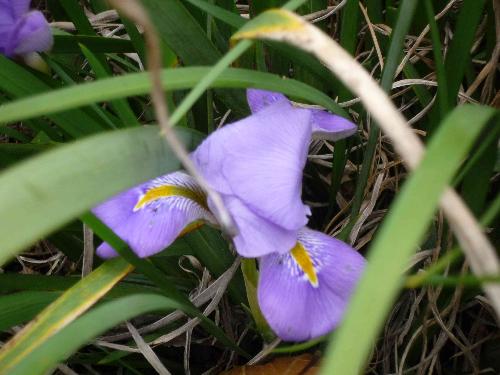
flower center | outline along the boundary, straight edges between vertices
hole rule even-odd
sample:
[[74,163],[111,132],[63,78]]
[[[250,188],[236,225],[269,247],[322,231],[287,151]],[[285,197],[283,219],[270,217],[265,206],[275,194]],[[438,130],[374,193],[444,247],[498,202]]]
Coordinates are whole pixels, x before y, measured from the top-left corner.
[[204,195],[190,189],[183,187],[171,185],[163,185],[161,186],[155,187],[148,190],[138,201],[134,207],[133,212],[137,211],[142,208],[146,205],[150,203],[159,199],[176,196],[184,197],[193,201],[200,205],[202,207],[208,210],[206,202],[206,199]]
[[302,270],[307,277],[312,286],[316,288],[318,287],[318,277],[311,258],[306,250],[301,243],[297,242],[295,246],[292,248],[291,253],[292,256],[295,261]]

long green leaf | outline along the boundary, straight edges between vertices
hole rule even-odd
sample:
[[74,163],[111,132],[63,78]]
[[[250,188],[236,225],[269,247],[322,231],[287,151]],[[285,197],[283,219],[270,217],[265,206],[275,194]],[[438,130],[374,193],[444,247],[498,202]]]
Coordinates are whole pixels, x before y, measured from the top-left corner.
[[244,18],[219,6],[210,3],[204,0],[185,0],[188,2],[204,11],[227,24],[236,28],[238,28],[244,25],[246,21]]
[[403,282],[403,270],[421,240],[437,206],[441,194],[459,167],[464,157],[483,127],[491,120],[495,113],[492,108],[468,105],[457,108],[445,119],[430,142],[429,147],[419,167],[406,182],[391,208],[370,250],[367,267],[357,290],[351,302],[342,325],[336,333],[322,369],[322,374],[359,374],[381,327]]
[[[147,73],[136,73],[123,76],[110,78],[53,91],[5,104],[0,106],[0,123],[7,123],[58,112],[97,102],[110,100],[129,96],[147,94],[152,86]],[[335,113],[346,116],[346,112],[325,94],[303,83],[290,79],[284,79],[272,74],[242,69],[228,68],[212,83],[210,87],[221,88],[243,88],[252,87],[283,92],[288,95],[316,104],[321,105]],[[164,69],[162,76],[162,82],[165,89],[172,90],[178,90],[193,87],[204,77],[208,74],[210,68],[197,68]]]
[[[66,327],[57,334],[47,340],[34,351],[27,352],[22,358],[22,362],[16,361],[13,366],[9,362],[8,375],[43,374],[68,357],[80,347],[88,342],[98,335],[113,327],[119,323],[145,313],[159,311],[167,311],[182,308],[178,303],[166,297],[159,295],[142,294],[126,297],[100,305]],[[0,369],[0,374],[8,374],[4,369]]]
[[[26,161],[0,174],[0,236],[2,240],[2,247],[0,251],[0,265],[4,263],[17,252],[79,215],[106,198],[136,184],[170,171],[178,169],[180,165],[155,127],[130,129],[97,135],[68,145],[62,146]],[[177,129],[177,134],[186,147],[192,147],[201,140],[200,135],[188,129]]]

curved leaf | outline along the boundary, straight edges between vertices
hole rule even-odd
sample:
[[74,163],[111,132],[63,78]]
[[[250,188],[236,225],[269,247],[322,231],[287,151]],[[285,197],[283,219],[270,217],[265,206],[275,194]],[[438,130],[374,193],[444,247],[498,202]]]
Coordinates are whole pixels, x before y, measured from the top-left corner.
[[[52,91],[9,103],[0,106],[0,123],[6,123],[58,112],[98,102],[131,96],[148,94],[151,87],[149,76],[145,73],[136,73],[123,76],[115,77]],[[228,68],[214,81],[211,87],[218,88],[243,88],[252,87],[283,92],[283,93],[324,107],[335,113],[346,116],[346,112],[326,95],[313,87],[292,79],[284,79],[272,74],[236,68]],[[187,68],[165,69],[162,75],[163,87],[168,90],[179,90],[193,87],[210,72],[211,68],[195,67]]]

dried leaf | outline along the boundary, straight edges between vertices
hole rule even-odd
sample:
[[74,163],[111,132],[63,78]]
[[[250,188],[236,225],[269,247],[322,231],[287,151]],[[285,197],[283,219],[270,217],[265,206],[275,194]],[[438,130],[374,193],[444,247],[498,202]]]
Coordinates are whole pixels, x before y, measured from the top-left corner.
[[237,367],[222,373],[219,375],[316,375],[319,371],[319,366],[317,362],[317,358],[309,354],[303,354],[303,355],[291,357],[283,357],[277,358],[270,362],[264,365],[245,366]]

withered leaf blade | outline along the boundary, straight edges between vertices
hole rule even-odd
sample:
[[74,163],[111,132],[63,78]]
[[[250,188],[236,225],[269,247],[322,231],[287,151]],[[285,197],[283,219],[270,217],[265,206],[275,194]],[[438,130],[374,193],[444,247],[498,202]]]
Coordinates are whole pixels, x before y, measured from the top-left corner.
[[319,373],[319,369],[318,358],[310,354],[302,354],[302,355],[291,357],[283,357],[277,358],[268,363],[263,365],[245,366],[240,366],[224,372],[219,375],[314,375]]

